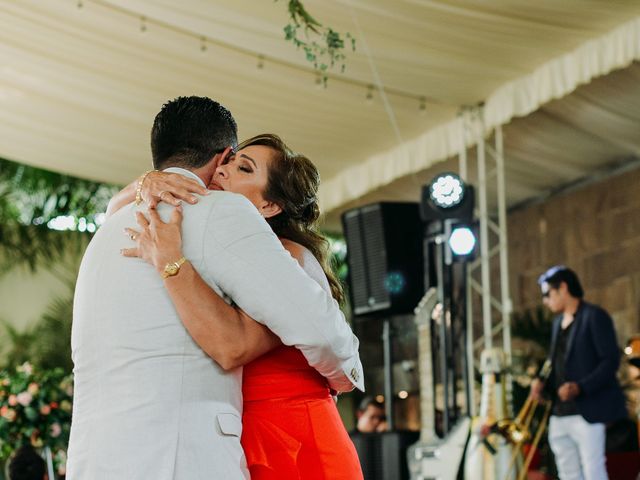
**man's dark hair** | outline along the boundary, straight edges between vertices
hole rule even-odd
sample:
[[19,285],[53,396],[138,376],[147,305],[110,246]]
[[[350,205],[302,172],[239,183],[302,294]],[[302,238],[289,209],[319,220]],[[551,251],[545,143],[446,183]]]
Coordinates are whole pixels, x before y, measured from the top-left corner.
[[550,287],[556,289],[560,287],[561,283],[566,283],[568,291],[572,297],[582,299],[584,295],[584,291],[576,273],[572,270],[563,266],[559,266],[557,267],[553,267],[543,274],[539,279],[539,284],[546,282]]
[[160,112],[156,115],[151,133],[151,146],[154,169],[163,169],[173,166],[194,169],[202,167],[208,163],[215,154],[220,153],[227,147],[235,147],[237,143],[237,124],[228,109],[209,98],[203,97],[189,96],[191,97],[179,97],[164,104]]
[[384,407],[384,403],[378,401],[374,398],[370,396],[367,396],[363,398],[358,407],[358,411],[362,412],[366,411],[369,406],[373,406],[380,409],[384,410],[385,406]]
[[16,450],[11,459],[8,468],[8,480],[43,480],[46,472],[46,464],[42,457],[30,445],[26,445]]

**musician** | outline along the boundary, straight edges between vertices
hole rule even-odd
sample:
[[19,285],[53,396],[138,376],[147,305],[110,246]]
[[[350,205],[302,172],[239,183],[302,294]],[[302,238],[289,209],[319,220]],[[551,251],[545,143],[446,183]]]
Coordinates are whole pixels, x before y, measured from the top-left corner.
[[620,355],[613,323],[605,309],[583,301],[584,292],[575,272],[564,266],[555,266],[540,276],[538,282],[542,292],[543,302],[556,316],[553,323],[549,358],[552,367],[550,375],[546,381],[538,380],[532,383],[531,393],[535,400],[540,398],[543,388],[550,393],[554,403],[549,425],[549,444],[555,456],[560,480],[584,479],[589,480],[608,479],[605,462],[605,424],[627,417],[624,396],[616,378]]

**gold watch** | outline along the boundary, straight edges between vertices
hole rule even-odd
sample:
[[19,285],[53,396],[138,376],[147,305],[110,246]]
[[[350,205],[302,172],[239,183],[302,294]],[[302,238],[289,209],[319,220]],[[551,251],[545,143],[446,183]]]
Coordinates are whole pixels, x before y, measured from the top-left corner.
[[186,262],[186,258],[184,256],[175,262],[170,263],[166,264],[162,273],[161,274],[162,278],[165,279],[169,277],[174,276],[178,274],[182,265]]

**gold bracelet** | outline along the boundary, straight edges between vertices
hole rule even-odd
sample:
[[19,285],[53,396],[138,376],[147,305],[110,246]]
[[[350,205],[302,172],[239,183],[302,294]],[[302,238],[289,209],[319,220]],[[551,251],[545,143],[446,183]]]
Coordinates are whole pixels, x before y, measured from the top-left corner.
[[140,205],[143,201],[142,196],[142,190],[143,184],[145,180],[149,174],[156,171],[152,169],[144,173],[140,178],[137,185],[135,199],[135,203],[136,205]]

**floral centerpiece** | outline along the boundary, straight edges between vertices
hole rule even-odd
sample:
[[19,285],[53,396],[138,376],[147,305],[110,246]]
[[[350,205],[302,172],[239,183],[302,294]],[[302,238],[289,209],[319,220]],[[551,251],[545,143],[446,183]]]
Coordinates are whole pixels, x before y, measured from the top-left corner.
[[11,370],[0,371],[0,463],[6,461],[12,451],[27,443],[39,449],[50,447],[60,473],[64,470],[65,451],[68,443],[71,419],[73,384],[72,376],[61,369],[38,371],[27,362]]

